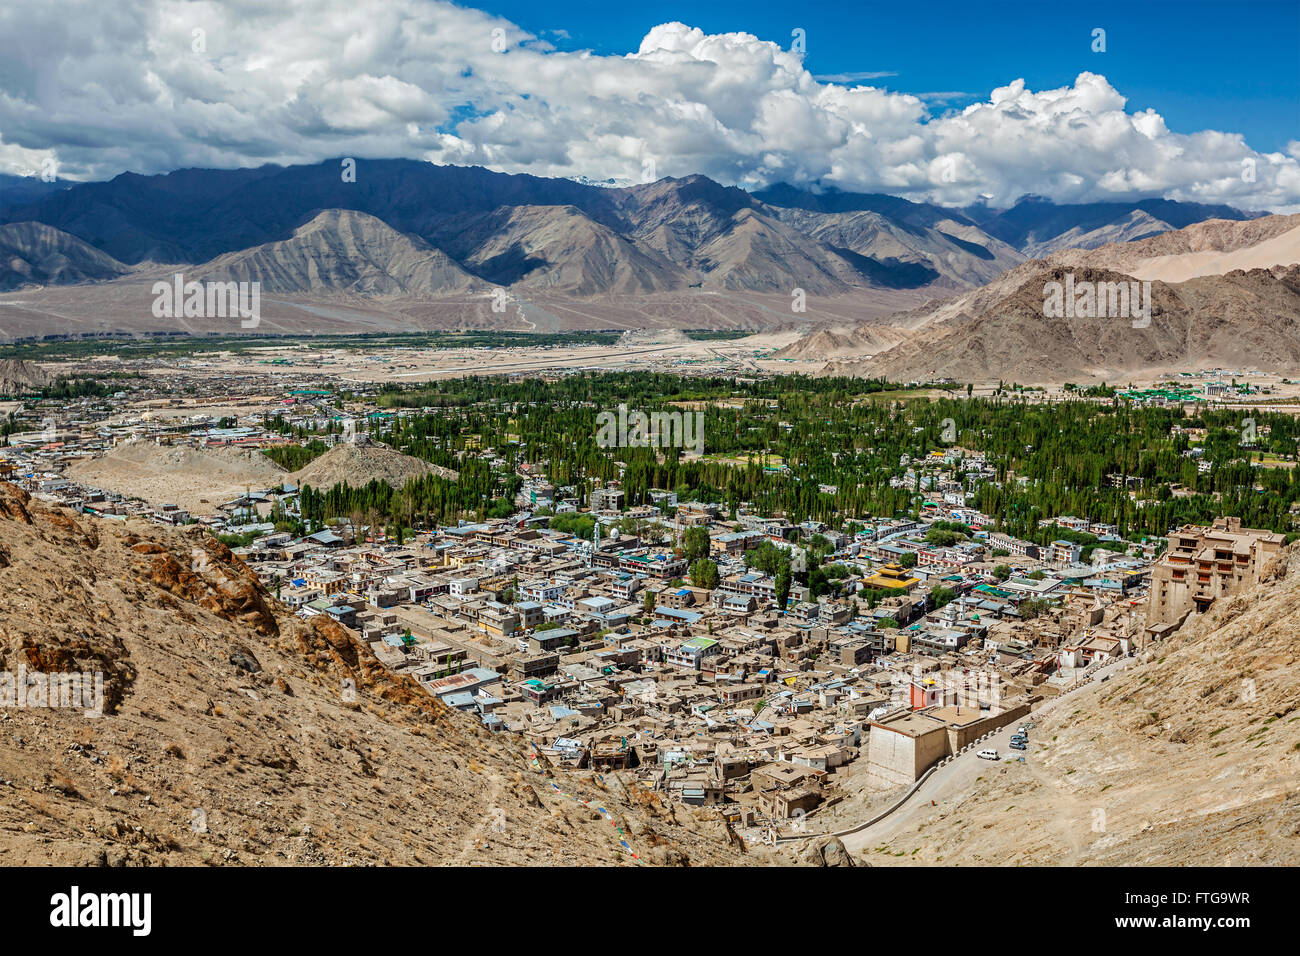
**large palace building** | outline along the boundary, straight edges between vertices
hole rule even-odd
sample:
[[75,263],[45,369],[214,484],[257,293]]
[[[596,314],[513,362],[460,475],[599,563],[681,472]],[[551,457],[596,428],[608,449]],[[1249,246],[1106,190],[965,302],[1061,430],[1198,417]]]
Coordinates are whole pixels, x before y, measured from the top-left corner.
[[1265,531],[1243,528],[1239,518],[1218,518],[1209,528],[1186,526],[1170,535],[1168,549],[1152,569],[1152,580],[1147,616],[1147,626],[1177,622],[1192,608],[1198,613],[1204,612],[1217,598],[1234,593],[1258,581],[1268,560],[1280,551],[1286,541],[1283,535]]

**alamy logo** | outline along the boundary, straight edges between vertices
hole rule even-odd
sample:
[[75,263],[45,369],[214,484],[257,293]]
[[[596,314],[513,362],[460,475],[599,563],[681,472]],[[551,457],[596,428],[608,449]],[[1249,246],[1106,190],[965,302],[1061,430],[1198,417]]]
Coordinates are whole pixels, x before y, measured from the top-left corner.
[[104,678],[102,672],[71,673],[30,671],[20,665],[16,674],[8,671],[0,672],[0,706],[23,708],[83,708],[85,717],[102,717],[104,704]]
[[1240,443],[1243,445],[1253,445],[1258,441],[1259,435],[1255,420],[1249,417],[1242,420],[1240,435]]
[[598,432],[595,440],[601,448],[626,447],[650,447],[655,448],[680,447],[692,449],[697,455],[703,452],[704,412],[684,413],[680,411],[646,413],[639,410],[629,412],[627,404],[619,404],[617,414],[607,410],[597,415]]
[[260,323],[260,282],[185,281],[182,273],[176,273],[172,283],[160,281],[154,283],[150,292],[155,296],[151,313],[157,318],[223,318],[239,316],[241,328],[256,328]]
[[1131,318],[1133,328],[1148,328],[1151,321],[1151,281],[1109,282],[1075,281],[1073,273],[1066,273],[1064,283],[1053,281],[1046,282],[1043,289],[1044,298],[1043,313],[1046,318]]
[[137,937],[148,936],[151,931],[151,893],[81,893],[78,886],[73,885],[68,893],[56,893],[50,899],[51,908],[50,926],[66,928],[89,927],[129,927]]

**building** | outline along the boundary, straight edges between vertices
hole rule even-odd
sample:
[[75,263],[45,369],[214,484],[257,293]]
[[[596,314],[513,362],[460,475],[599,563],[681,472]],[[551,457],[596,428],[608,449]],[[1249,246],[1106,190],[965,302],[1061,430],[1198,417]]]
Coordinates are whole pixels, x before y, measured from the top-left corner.
[[681,668],[696,670],[700,670],[704,660],[717,654],[723,649],[718,641],[708,637],[701,636],[692,638],[669,650],[666,659],[669,664]]
[[1240,518],[1219,518],[1209,527],[1186,526],[1169,536],[1169,548],[1153,568],[1147,615],[1147,626],[1176,622],[1192,610],[1202,614],[1219,597],[1234,593],[1258,581],[1267,562],[1282,549],[1285,539],[1283,535],[1260,530],[1242,528]]
[[793,607],[790,612],[791,618],[801,624],[812,624],[817,622],[819,616],[820,608],[818,604],[810,602],[801,602]]
[[589,506],[591,511],[618,511],[622,509],[624,498],[624,493],[621,489],[613,487],[592,489],[589,496]]
[[495,601],[487,601],[480,612],[478,621],[484,631],[493,636],[507,638],[513,635],[519,626],[520,616],[513,608]]
[[546,621],[542,605],[534,601],[520,601],[514,604],[515,611],[519,614],[519,626],[526,630],[532,630]]
[[764,537],[763,532],[751,530],[725,533],[712,536],[710,540],[710,551],[715,554],[736,555],[742,554],[748,547],[756,546]]
[[1037,545],[1002,533],[990,533],[988,540],[990,547],[998,551],[1006,551],[1010,555],[1035,559],[1039,558],[1039,549]]
[[890,785],[899,786],[912,784],[931,766],[948,754],[947,732],[945,724],[923,712],[909,712],[871,723],[869,743],[869,771],[877,779]]
[[1029,714],[1029,704],[1021,703],[1009,708],[948,705],[884,716],[870,724],[868,771],[876,780],[892,786],[910,785],[940,760],[977,743],[985,733],[1007,725]]
[[886,565],[862,581],[863,588],[891,593],[908,593],[920,583],[920,578],[910,576],[906,570],[901,565],[892,563]]
[[1059,539],[1054,541],[1048,546],[1049,560],[1056,563],[1065,564],[1075,563],[1079,561],[1082,553],[1082,545],[1068,541]]

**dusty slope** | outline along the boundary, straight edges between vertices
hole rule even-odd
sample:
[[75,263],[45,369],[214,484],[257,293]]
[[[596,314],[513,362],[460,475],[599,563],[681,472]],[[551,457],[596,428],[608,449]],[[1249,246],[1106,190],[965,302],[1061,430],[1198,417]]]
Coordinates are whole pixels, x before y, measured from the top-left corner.
[[[836,351],[828,351],[826,340],[796,342],[788,351],[829,357],[828,374],[884,375],[896,380],[948,376],[961,380],[1062,381],[1201,367],[1236,366],[1294,373],[1300,361],[1296,332],[1295,264],[1300,258],[1300,214],[1241,221],[1211,220],[1140,241],[1064,251],[1020,265],[979,289],[888,317],[886,322],[911,331],[897,346],[862,362],[878,323],[864,323],[844,333]],[[1151,278],[1156,309],[1152,328],[1130,336],[1124,320],[1043,319],[1043,282],[1060,280],[1068,271],[1077,278]]]
[[145,442],[118,445],[102,457],[79,461],[65,471],[68,478],[95,488],[140,498],[154,505],[174,503],[196,514],[210,514],[220,504],[240,496],[250,489],[255,491],[282,484],[291,478],[287,472],[256,449],[239,449],[219,447],[195,448],[184,446],[160,446]]
[[794,288],[802,288],[809,295],[837,295],[859,285],[874,284],[885,278],[888,270],[873,268],[876,264],[851,252],[834,250],[822,243],[810,240],[787,225],[750,209],[741,209],[722,224],[720,232],[694,250],[694,262],[708,288],[790,293]]
[[1149,198],[1132,202],[1128,201],[1057,205],[1039,196],[1026,196],[1009,209],[991,209],[982,204],[968,207],[962,211],[990,234],[1007,242],[1029,256],[1039,257],[1068,248],[1093,248],[1109,242],[1125,242],[1166,230],[1177,230],[1206,220],[1242,221],[1257,218],[1264,214],[1239,210],[1228,205],[1196,203]]
[[[825,369],[827,374],[880,375],[900,382],[948,377],[961,381],[1055,382],[1121,378],[1165,371],[1220,367],[1255,368],[1291,375],[1300,370],[1300,265],[1286,269],[1241,271],[1171,284],[1155,281],[1151,288],[1152,312],[1149,328],[1134,328],[1132,318],[1048,318],[1043,315],[1044,283],[1064,280],[1064,268],[1038,272],[986,313],[965,322],[947,323],[919,333],[869,360],[832,361]],[[1128,277],[1116,272],[1081,267],[1070,270],[1077,281],[1124,282]]]
[[599,293],[640,294],[680,288],[686,284],[678,268],[655,251],[631,241],[572,206],[519,206],[502,208],[483,216],[470,218],[445,240],[448,250],[477,275],[494,284],[559,291],[582,297]]
[[773,358],[808,359],[844,358],[871,355],[884,351],[907,339],[907,331],[894,326],[864,324],[853,328],[824,328],[813,331],[774,353]]
[[1042,257],[1066,249],[1090,249],[1113,243],[1124,243],[1141,240],[1173,229],[1172,225],[1140,209],[1135,209],[1120,218],[1097,227],[1092,227],[1090,223],[1075,226],[1057,235],[1051,235],[1043,241],[1036,241],[1028,237],[1022,251],[1029,257]]
[[402,453],[382,444],[357,444],[343,443],[335,446],[287,478],[300,486],[309,485],[315,488],[328,488],[343,481],[353,486],[363,485],[373,479],[378,479],[398,488],[411,478],[432,474],[454,479],[457,473]]
[[130,271],[129,267],[72,235],[50,226],[35,222],[20,222],[0,226],[0,291],[40,285],[108,280],[124,275]]
[[[660,803],[658,797],[620,779],[535,769],[518,738],[488,735],[474,719],[447,710],[407,678],[392,677],[348,631],[318,618],[312,627],[292,617],[260,587],[246,566],[203,532],[91,519],[44,507],[10,484],[0,484],[0,670],[101,670],[107,674],[105,715],[89,719],[79,710],[0,706],[0,864],[521,864],[635,864],[617,836],[621,825],[633,850],[647,863],[736,863],[746,859],[721,825]],[[574,798],[607,808],[609,820]]]
[[382,296],[401,295],[429,296],[460,292],[484,286],[448,256],[421,239],[401,233],[374,216],[351,210],[332,209],[323,211],[295,231],[290,239],[264,244],[220,257],[191,270],[201,279],[260,282],[263,293],[300,294],[326,294],[340,292]]
[[1222,601],[1117,676],[1081,690],[1074,705],[1044,719],[1033,732],[1027,763],[992,764],[973,792],[936,808],[918,828],[894,837],[886,851],[866,854],[874,862],[889,863],[900,850],[908,861],[945,864],[1300,865],[1300,581],[1300,546],[1294,545],[1275,562],[1270,580],[1230,600]]
[[1186,252],[1144,259],[1128,270],[1137,279],[1181,282],[1200,277],[1225,274],[1234,270],[1269,269],[1275,266],[1300,262],[1300,224],[1289,231],[1250,246],[1224,251],[1213,249],[1196,252]]
[[949,220],[930,222],[923,226],[897,221],[868,209],[830,214],[789,208],[774,210],[779,218],[805,234],[835,248],[847,249],[889,266],[897,273],[896,283],[917,286],[932,283],[958,289],[981,285],[1023,261],[1024,257],[1011,247],[983,233],[972,225]]

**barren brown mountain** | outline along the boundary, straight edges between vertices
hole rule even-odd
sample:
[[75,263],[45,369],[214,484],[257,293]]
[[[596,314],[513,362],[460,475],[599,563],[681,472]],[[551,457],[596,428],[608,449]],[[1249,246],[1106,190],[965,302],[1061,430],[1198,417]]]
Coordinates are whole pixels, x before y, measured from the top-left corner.
[[779,218],[805,234],[834,248],[850,250],[889,266],[912,286],[933,286],[935,295],[946,289],[964,289],[984,284],[1023,261],[1025,257],[1015,249],[983,233],[968,223],[942,220],[922,226],[896,221],[873,211],[822,213],[799,209],[778,209]]
[[0,363],[0,395],[20,395],[29,394],[53,384],[55,378],[43,368],[27,360],[19,359],[2,359]]
[[572,206],[506,206],[486,215],[470,218],[445,243],[449,251],[477,274],[500,286],[561,291],[580,297],[608,291],[616,294],[647,293],[685,287],[680,270],[654,250],[631,241]]
[[[1002,380],[1022,383],[1109,380],[1176,369],[1183,370],[1220,367],[1261,369],[1291,375],[1300,372],[1300,266],[1283,269],[1240,271],[1173,284],[1152,282],[1150,327],[1136,328],[1132,317],[1052,318],[1044,317],[1044,283],[1064,280],[1066,269],[1042,270],[984,314],[965,322],[950,322],[914,333],[904,342],[871,358],[828,363],[825,373],[882,376],[899,382],[949,377],[961,381]],[[1128,282],[1130,277],[1110,271],[1080,267],[1071,269],[1076,282]]]
[[[826,374],[882,375],[898,380],[950,377],[962,380],[1006,380],[1026,383],[1097,379],[1177,368],[1241,367],[1293,374],[1300,366],[1300,314],[1294,265],[1300,257],[1299,216],[1271,216],[1242,222],[1213,220],[1132,243],[1113,244],[1090,250],[1069,249],[1016,267],[980,289],[836,332],[840,341],[813,340],[816,331],[786,349],[786,354],[829,358]],[[1079,281],[1125,281],[1131,278],[1152,278],[1152,327],[1135,330],[1125,317],[1052,319],[1043,316],[1044,283],[1061,280],[1069,272]],[[883,324],[912,330],[903,341],[872,353],[870,348]],[[1160,282],[1161,275],[1182,281]]]
[[417,237],[398,232],[378,218],[357,211],[334,209],[322,212],[294,231],[293,237],[225,255],[189,270],[195,278],[210,280],[260,281],[262,292],[287,294],[343,292],[378,296],[450,294],[487,286],[472,276],[448,256]]
[[56,228],[36,222],[20,222],[0,226],[0,291],[58,283],[74,283],[109,280],[128,273],[130,267],[77,238]]

